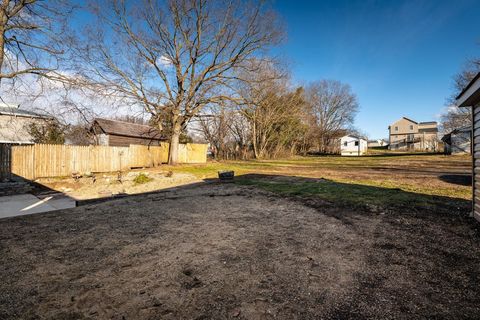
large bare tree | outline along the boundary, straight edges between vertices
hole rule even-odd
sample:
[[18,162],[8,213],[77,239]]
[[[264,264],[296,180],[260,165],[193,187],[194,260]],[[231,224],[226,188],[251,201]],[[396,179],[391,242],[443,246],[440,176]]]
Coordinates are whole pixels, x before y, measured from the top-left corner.
[[65,1],[59,0],[2,0],[0,4],[0,82],[4,79],[16,79],[20,76],[30,74],[44,76],[58,68],[58,59],[63,52],[60,36],[65,34],[64,23],[69,13],[73,10],[74,6]]
[[352,91],[349,85],[333,80],[321,80],[310,84],[306,90],[306,98],[309,105],[312,118],[311,127],[314,131],[314,135],[318,142],[319,152],[324,153],[329,153],[328,147],[332,144],[332,140],[337,138],[338,133],[352,126],[356,115],[358,111],[359,105],[356,96]]
[[447,100],[448,105],[446,112],[442,113],[440,121],[443,132],[448,133],[459,128],[471,125],[471,108],[459,108],[455,106],[455,100],[458,95],[480,71],[480,59],[472,59],[467,61],[460,72],[453,77],[453,90],[451,95]]
[[161,115],[169,114],[170,130],[171,134],[169,164],[177,164],[179,138],[182,131],[192,119],[198,115],[205,106],[217,104],[233,97],[231,90],[232,82],[239,80],[236,71],[249,65],[248,60],[261,55],[281,38],[282,33],[275,14],[261,1],[219,0],[146,0],[140,3],[116,0],[102,2],[92,9],[98,19],[98,24],[83,35],[83,46],[79,46],[76,53],[77,63],[75,69],[79,83],[91,85],[100,94],[120,96],[141,106],[158,121],[158,126],[162,129]]

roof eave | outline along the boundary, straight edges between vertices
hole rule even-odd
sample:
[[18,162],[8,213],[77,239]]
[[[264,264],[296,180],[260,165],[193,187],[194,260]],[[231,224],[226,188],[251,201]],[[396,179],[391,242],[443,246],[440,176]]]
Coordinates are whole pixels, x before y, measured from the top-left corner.
[[54,117],[50,116],[43,115],[37,114],[39,115],[29,114],[14,113],[6,112],[0,112],[0,115],[4,115],[16,117],[35,118],[43,119],[48,120],[54,120]]
[[480,102],[480,73],[478,73],[476,77],[472,80],[462,92],[457,96],[456,101],[456,105],[459,107],[470,107]]
[[152,137],[136,135],[131,135],[115,133],[111,132],[113,133],[106,132],[105,134],[110,135],[117,136],[134,138],[138,138],[148,140],[153,140],[164,141],[168,140],[168,138],[162,137]]
[[402,118],[407,120],[416,124],[417,124],[419,123],[407,117],[402,117]]

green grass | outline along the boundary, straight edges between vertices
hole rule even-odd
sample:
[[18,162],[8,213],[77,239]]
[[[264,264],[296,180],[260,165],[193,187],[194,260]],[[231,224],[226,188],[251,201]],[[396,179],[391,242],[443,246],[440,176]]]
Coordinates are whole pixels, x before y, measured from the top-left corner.
[[317,197],[321,199],[341,206],[375,208],[380,211],[396,208],[436,209],[440,206],[445,208],[452,206],[465,205],[464,201],[451,199],[451,203],[445,206],[445,199],[440,197],[404,191],[397,188],[387,188],[364,185],[344,183],[326,180],[320,181],[267,181],[264,179],[244,179],[240,177],[236,182],[241,185],[245,185],[254,186],[275,193],[288,196],[313,197]]
[[145,174],[143,173],[139,173],[133,180],[134,183],[137,184],[144,184],[149,182],[153,180],[153,179],[149,177]]
[[[252,185],[273,192],[285,195],[312,197],[318,197],[324,200],[344,205],[363,206],[380,206],[384,207],[393,206],[403,207],[438,208],[446,201],[455,205],[463,204],[471,198],[471,187],[441,182],[435,174],[454,169],[454,171],[469,171],[470,161],[468,157],[417,154],[392,156],[391,154],[382,154],[377,156],[365,157],[341,157],[337,156],[297,157],[289,159],[210,162],[204,165],[185,165],[170,167],[171,171],[189,173],[201,179],[217,177],[217,172],[221,170],[234,170],[237,178],[237,183],[244,185]],[[406,172],[417,171],[421,173],[427,171],[433,171],[433,175],[415,179],[415,175],[405,176],[402,170]],[[380,172],[378,168],[394,169]],[[271,175],[276,178],[270,180]]]

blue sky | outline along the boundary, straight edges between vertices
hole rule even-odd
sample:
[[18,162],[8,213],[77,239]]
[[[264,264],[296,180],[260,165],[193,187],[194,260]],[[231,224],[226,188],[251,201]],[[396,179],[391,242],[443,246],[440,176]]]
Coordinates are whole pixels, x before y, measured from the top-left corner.
[[443,1],[439,0],[425,1],[420,0],[404,1],[396,0],[386,1],[309,1],[277,0],[274,5],[284,20],[287,30],[287,40],[275,51],[291,64],[294,81],[299,84],[321,79],[335,79],[349,84],[357,95],[361,106],[355,125],[372,138],[386,137],[388,124],[403,116],[422,121],[438,120],[439,115],[445,107],[446,99],[452,92],[452,76],[461,69],[467,58],[480,57],[480,0]]

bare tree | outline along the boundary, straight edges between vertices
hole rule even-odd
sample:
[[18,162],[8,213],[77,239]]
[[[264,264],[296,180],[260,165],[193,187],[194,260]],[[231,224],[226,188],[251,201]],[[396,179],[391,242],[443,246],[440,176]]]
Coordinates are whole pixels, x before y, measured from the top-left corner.
[[85,124],[73,124],[68,126],[65,132],[65,143],[73,145],[89,145],[97,141],[94,133],[90,130],[90,126]]
[[143,118],[143,117],[128,114],[126,115],[118,115],[113,118],[116,120],[131,123],[145,125],[147,125],[149,121]]
[[249,79],[239,91],[243,101],[239,108],[240,114],[246,119],[249,124],[252,148],[255,158],[275,157],[287,148],[291,151],[295,150],[296,143],[302,138],[305,125],[302,121],[302,116],[305,109],[304,97],[302,88],[298,88],[292,89],[289,82],[289,78],[285,70],[280,69],[275,65],[271,63],[261,63],[255,72],[251,72],[244,77]]
[[3,0],[0,5],[0,81],[7,79],[15,80],[19,76],[28,74],[44,76],[58,68],[58,58],[63,52],[62,48],[63,42],[59,40],[60,35],[65,34],[65,22],[68,15],[73,10],[74,6],[65,1],[57,0],[42,1],[38,0]]
[[453,91],[451,96],[447,100],[448,105],[446,112],[441,115],[441,123],[442,131],[446,133],[450,132],[455,129],[471,125],[471,108],[459,108],[455,106],[455,102],[456,98],[460,93],[480,71],[480,59],[470,59],[464,66],[461,72],[454,76],[453,81]]
[[480,71],[480,58],[478,59],[471,59],[466,62],[462,70],[458,74],[454,76],[454,90],[452,96],[453,100],[470,82]]
[[182,131],[187,125],[205,106],[217,104],[232,98],[231,87],[233,81],[237,81],[236,71],[246,66],[246,61],[261,54],[263,50],[276,43],[280,38],[282,33],[274,13],[262,1],[218,0],[146,0],[139,4],[128,4],[122,0],[113,0],[101,3],[92,11],[98,16],[98,25],[84,36],[83,46],[79,46],[75,56],[80,58],[75,68],[79,81],[92,86],[98,93],[118,95],[135,102],[158,120],[157,125],[162,129],[161,115],[170,114],[171,132],[169,164],[177,164],[179,139]]
[[442,114],[440,119],[441,125],[441,129],[444,133],[448,133],[458,128],[467,127],[471,125],[471,108],[459,108],[453,105],[448,107],[446,112]]
[[329,152],[328,148],[337,137],[338,133],[352,126],[354,120],[359,108],[358,102],[356,96],[352,92],[350,86],[337,81],[329,80],[322,80],[313,83],[308,86],[306,90],[306,98],[309,105],[312,118],[311,128],[314,130],[314,135],[318,142],[319,152],[324,153]]
[[234,115],[234,113],[230,110],[226,110],[224,105],[220,104],[217,108],[209,108],[209,114],[199,117],[199,126],[205,140],[209,142],[212,152],[213,158],[218,159],[227,159],[230,150],[229,141],[230,134],[229,125]]
[[207,109],[208,114],[205,114],[199,117],[199,127],[205,140],[209,142],[212,150],[212,154],[215,159],[247,159],[249,156],[249,146],[251,143],[251,132],[249,123],[242,114],[237,111],[237,104],[229,103],[227,104],[221,104],[213,108],[211,107]]

